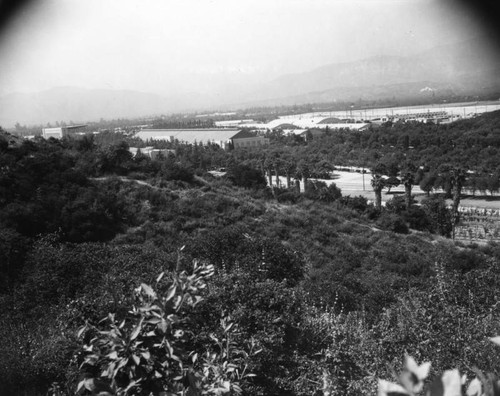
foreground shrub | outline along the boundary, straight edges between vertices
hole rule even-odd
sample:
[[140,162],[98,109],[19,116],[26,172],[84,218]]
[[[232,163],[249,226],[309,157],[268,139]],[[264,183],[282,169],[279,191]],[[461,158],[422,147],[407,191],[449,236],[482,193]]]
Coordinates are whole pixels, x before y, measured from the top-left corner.
[[[84,344],[78,355],[81,377],[76,388],[76,394],[90,394],[141,395],[194,394],[241,393],[240,382],[251,375],[246,370],[246,363],[250,354],[237,349],[231,339],[231,331],[235,329],[234,324],[226,320],[222,320],[223,338],[212,337],[214,348],[203,351],[197,351],[190,348],[190,338],[189,320],[190,311],[202,300],[201,292],[206,286],[206,281],[213,273],[213,267],[195,264],[192,275],[184,272],[167,276],[163,273],[156,280],[156,291],[150,286],[143,283],[135,290],[136,302],[125,318],[111,313],[97,325],[87,325],[79,331],[79,336],[83,336]],[[252,349],[250,355],[258,353]]]
[[379,218],[376,223],[377,226],[385,230],[391,231],[396,233],[407,234],[409,231],[408,227],[405,221],[399,216],[395,214],[391,213],[383,212]]
[[305,197],[312,200],[316,200],[324,202],[333,202],[341,198],[342,198],[341,189],[336,186],[334,182],[328,185],[324,182],[311,180],[308,183],[308,187],[305,193]]
[[265,178],[262,172],[249,166],[241,164],[235,164],[229,168],[226,177],[229,180],[235,185],[240,187],[249,188],[262,188],[266,187],[267,183]]
[[[490,373],[486,375],[476,368],[476,377],[468,383],[466,376],[461,376],[458,369],[447,370],[440,376],[434,379],[427,387],[425,394],[429,396],[459,396],[463,395],[472,396],[495,396],[500,394],[500,381],[497,375]],[[399,396],[424,394],[425,381],[429,374],[431,366],[431,362],[426,362],[420,365],[410,356],[406,356],[405,362],[403,370],[397,378],[397,383],[391,382],[384,380],[379,380],[378,393],[379,396]],[[500,345],[500,337],[490,338],[495,344]]]

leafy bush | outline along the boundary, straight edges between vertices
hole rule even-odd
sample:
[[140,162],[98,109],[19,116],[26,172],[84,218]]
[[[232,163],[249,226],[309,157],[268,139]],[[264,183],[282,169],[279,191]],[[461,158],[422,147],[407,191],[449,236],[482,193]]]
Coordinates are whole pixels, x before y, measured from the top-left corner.
[[427,213],[420,207],[416,206],[412,206],[407,210],[401,213],[403,218],[408,224],[411,229],[422,231],[426,231],[433,232],[433,227],[432,222],[429,218]]
[[409,230],[407,225],[403,218],[395,214],[391,213],[383,212],[377,220],[376,225],[385,230],[403,234],[408,234]]
[[[447,370],[440,376],[434,379],[427,387],[426,395],[431,396],[436,396],[453,395],[460,396],[464,394],[468,396],[495,396],[499,394],[500,390],[500,380],[497,375],[493,373],[485,374],[476,368],[475,370],[476,376],[467,384],[467,376],[461,376],[458,369]],[[397,383],[379,379],[378,392],[379,396],[404,395],[415,395],[424,393],[425,381],[429,375],[431,366],[431,362],[426,362],[418,365],[413,357],[407,355],[405,361],[403,370],[397,378]],[[500,337],[490,338],[495,344],[500,345]]]
[[225,177],[229,180],[235,185],[241,187],[248,188],[252,188],[256,189],[265,188],[267,184],[266,180],[262,172],[247,165],[239,164],[234,164],[229,168]]
[[194,172],[189,168],[173,162],[174,161],[165,161],[161,168],[160,175],[162,178],[168,181],[172,180],[185,182],[190,183],[194,180]]
[[[202,351],[193,350],[190,346],[191,333],[189,325],[190,312],[202,300],[201,292],[206,286],[206,280],[213,274],[213,267],[194,264],[193,274],[182,273],[162,274],[157,278],[156,285],[157,291],[148,285],[143,283],[135,290],[136,302],[126,316],[111,314],[96,326],[86,325],[79,332],[79,336],[83,336],[84,344],[78,356],[81,377],[76,388],[76,394],[93,394],[104,392],[116,395],[142,395],[179,394],[177,393],[216,395],[223,393],[241,393],[240,382],[251,376],[246,369],[246,363],[250,354],[237,349],[231,339],[231,335],[235,330],[234,322],[222,321],[224,339],[211,338],[215,343],[215,349]],[[259,352],[252,349],[251,355]]]
[[328,185],[324,182],[320,181],[313,181],[311,179],[308,183],[308,187],[305,194],[304,194],[306,198],[313,200],[317,200],[325,202],[334,202],[342,197],[341,190],[333,183]]
[[357,196],[353,197],[349,196],[343,196],[340,200],[340,202],[349,208],[353,209],[359,212],[363,212],[367,210],[368,206],[368,203],[366,198],[361,196]]
[[301,198],[301,194],[297,193],[296,189],[290,188],[292,189],[280,188],[276,187],[273,189],[273,193],[279,203],[283,203],[296,204]]
[[426,213],[430,221],[431,227],[433,232],[436,232],[443,236],[450,237],[452,230],[452,215],[450,210],[446,206],[445,200],[441,197],[433,196],[428,198],[427,198],[422,201],[422,208]]

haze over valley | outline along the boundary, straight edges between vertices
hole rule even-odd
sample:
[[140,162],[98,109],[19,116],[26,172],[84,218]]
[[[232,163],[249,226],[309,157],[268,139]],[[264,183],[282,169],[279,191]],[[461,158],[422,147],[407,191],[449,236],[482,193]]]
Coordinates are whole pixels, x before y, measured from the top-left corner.
[[[327,2],[318,0],[309,7],[299,1],[287,2],[277,1],[266,8],[261,2],[242,3],[240,8],[223,0],[209,5],[194,1],[178,7],[177,12],[186,18],[184,25],[173,16],[172,9],[158,3],[146,10],[133,1],[124,2],[119,20],[107,20],[116,10],[108,4],[100,10],[91,1],[86,6],[50,1],[27,4],[3,31],[0,50],[4,55],[0,68],[0,126],[11,128],[17,123],[29,125],[61,121],[83,122],[117,118],[142,117],[179,112],[237,109],[258,106],[298,105],[306,103],[371,102],[381,101],[393,104],[459,100],[495,99],[500,97],[500,62],[495,33],[471,14],[467,7],[457,7],[450,1],[421,0],[417,2]],[[305,20],[317,20],[317,25],[306,24]]]

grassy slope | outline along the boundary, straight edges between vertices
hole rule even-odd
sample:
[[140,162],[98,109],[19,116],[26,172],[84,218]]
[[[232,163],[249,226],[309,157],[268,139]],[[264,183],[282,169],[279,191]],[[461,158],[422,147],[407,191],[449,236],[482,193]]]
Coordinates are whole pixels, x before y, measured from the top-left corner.
[[[158,207],[150,206],[143,215],[143,224],[114,239],[116,243],[142,243],[148,241],[167,250],[195,244],[206,235],[215,236],[230,228],[236,235],[242,233],[279,242],[302,256],[307,266],[306,282],[310,290],[320,299],[329,304],[339,295],[341,302],[353,310],[367,305],[376,312],[393,301],[399,290],[421,286],[432,273],[433,264],[447,255],[442,252],[451,249],[450,242],[428,234],[416,233],[401,235],[379,230],[372,223],[355,212],[336,203],[328,204],[304,200],[294,205],[281,204],[271,199],[263,198],[257,193],[234,187],[222,180],[199,180],[200,185],[186,189],[173,186],[174,190],[164,189],[156,194],[165,194],[165,201]],[[146,186],[142,186],[136,197],[145,206]],[[133,196],[133,188],[129,183],[126,187],[129,198]],[[226,249],[234,249],[228,245]]]

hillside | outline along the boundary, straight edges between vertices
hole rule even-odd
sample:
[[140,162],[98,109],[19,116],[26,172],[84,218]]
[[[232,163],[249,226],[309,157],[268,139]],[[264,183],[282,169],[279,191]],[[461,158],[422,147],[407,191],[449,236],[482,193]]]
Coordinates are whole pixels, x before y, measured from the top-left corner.
[[[380,210],[358,197],[343,197],[336,187],[309,182],[305,195],[286,189],[269,189],[259,167],[279,163],[283,171],[286,163],[297,164],[296,172],[311,176],[328,171],[328,146],[287,141],[273,136],[273,145],[263,152],[224,151],[216,147],[165,142],[177,155],[151,161],[146,155],[131,156],[125,136],[111,133],[77,139],[24,141],[18,146],[0,136],[0,333],[5,341],[0,344],[0,393],[36,396],[44,394],[55,380],[63,395],[73,394],[81,378],[103,377],[98,381],[109,384],[107,365],[113,363],[118,381],[113,388],[135,387],[135,379],[141,379],[141,386],[185,390],[193,372],[201,370],[194,356],[224,383],[238,384],[246,395],[308,395],[320,392],[325,375],[339,394],[354,395],[376,393],[377,378],[390,378],[407,352],[421,361],[433,361],[433,375],[456,365],[470,377],[473,364],[487,371],[499,365],[498,355],[484,340],[499,332],[498,317],[500,247],[494,244],[467,247],[438,234],[447,235],[452,217],[438,194],[419,207],[396,200]],[[324,139],[338,139],[336,146],[352,146],[341,132]],[[227,167],[226,177],[216,178],[207,171],[211,168]],[[116,347],[113,351],[97,341],[108,335]],[[154,311],[161,316],[140,321],[140,315]],[[473,121],[478,124],[493,122],[495,114]],[[478,146],[493,139],[487,133],[476,140]],[[254,376],[234,376],[235,369],[251,372]],[[156,293],[166,299],[157,302]]]

